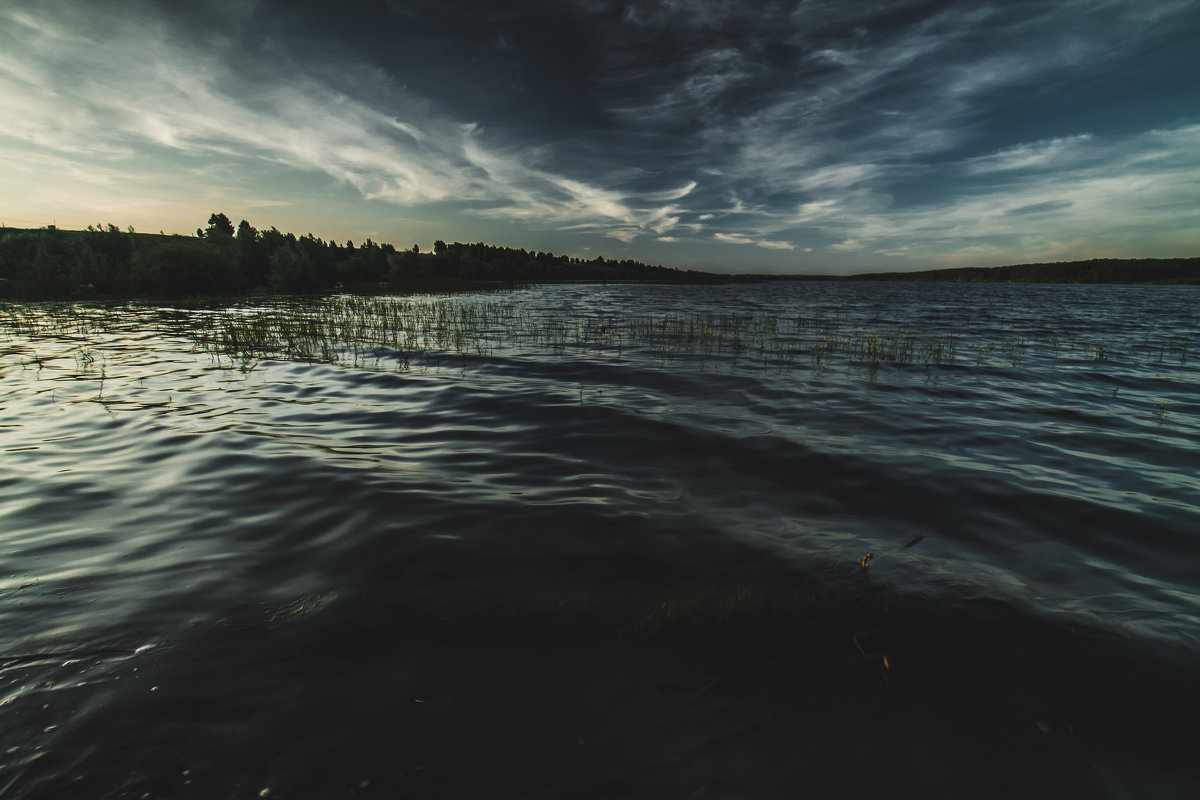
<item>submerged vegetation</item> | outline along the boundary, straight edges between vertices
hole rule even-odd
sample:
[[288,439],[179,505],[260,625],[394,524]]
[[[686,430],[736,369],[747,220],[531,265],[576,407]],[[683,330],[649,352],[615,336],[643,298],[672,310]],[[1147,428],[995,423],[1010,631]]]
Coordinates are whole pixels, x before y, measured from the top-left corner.
[[[0,305],[0,331],[31,336],[58,336],[82,342],[111,330],[150,330],[183,337],[200,350],[242,366],[269,359],[362,365],[401,370],[440,367],[450,359],[517,358],[537,352],[617,360],[627,355],[707,369],[767,369],[787,373],[802,367],[817,375],[839,367],[864,369],[872,378],[881,365],[930,368],[962,365],[1019,367],[1027,358],[1047,356],[1096,362],[1131,358],[1146,363],[1187,363],[1189,342],[1185,336],[1144,337],[1141,341],[1109,341],[1045,331],[983,335],[951,325],[864,327],[824,313],[578,313],[516,301],[504,292],[556,280],[717,281],[715,276],[597,258],[591,261],[479,244],[436,244],[431,254],[372,242],[337,244],[312,237],[257,230],[245,220],[235,227],[224,214],[214,213],[195,237],[135,234],[110,224],[76,231],[0,229],[0,296],[20,301],[56,297],[56,303]],[[189,299],[190,308],[165,309],[150,303],[104,307],[98,299],[129,297]],[[1104,262],[1111,275],[1130,275],[1119,262]],[[945,281],[967,273],[952,269],[935,275]],[[1181,265],[1156,261],[1165,274]],[[991,271],[979,280],[1019,274]],[[202,301],[235,292],[241,299]]]
[[370,296],[340,295],[306,299],[276,298],[224,307],[170,308],[73,303],[0,305],[0,330],[30,338],[62,337],[86,344],[101,334],[148,329],[189,340],[196,349],[243,368],[271,358],[405,371],[468,364],[474,359],[519,359],[528,354],[554,354],[604,360],[635,356],[659,363],[714,370],[763,369],[786,373],[803,368],[818,375],[833,369],[860,369],[873,378],[881,365],[933,368],[962,366],[1019,367],[1029,358],[1052,358],[1091,363],[1126,361],[1147,364],[1187,364],[1190,346],[1186,337],[1152,337],[1123,341],[1108,341],[1053,333],[977,335],[969,331],[864,328],[830,315],[749,313],[585,314],[535,308],[501,292],[457,295]]

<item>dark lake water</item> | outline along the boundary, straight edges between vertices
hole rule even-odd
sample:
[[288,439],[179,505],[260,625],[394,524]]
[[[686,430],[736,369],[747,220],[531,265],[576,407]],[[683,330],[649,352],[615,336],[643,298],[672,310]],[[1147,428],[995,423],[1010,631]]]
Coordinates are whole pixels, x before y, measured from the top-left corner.
[[1199,797],[1200,637],[1200,293],[1196,287],[783,283],[723,287],[553,286],[508,293],[360,301],[344,298],[219,309],[28,306],[0,307],[0,797],[18,797],[1052,797]]

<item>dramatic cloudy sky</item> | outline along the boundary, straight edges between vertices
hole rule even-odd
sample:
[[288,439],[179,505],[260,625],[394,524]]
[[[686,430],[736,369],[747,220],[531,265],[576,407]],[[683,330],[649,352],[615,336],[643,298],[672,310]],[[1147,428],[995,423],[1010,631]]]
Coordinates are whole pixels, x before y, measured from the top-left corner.
[[429,245],[438,237],[726,271],[845,272],[1105,257],[1200,256],[1200,0],[885,1],[881,2],[690,0],[383,0],[367,2],[111,0],[1,0],[0,5],[0,222],[20,226],[115,223],[145,231],[191,232],[216,209],[254,224],[329,239]]

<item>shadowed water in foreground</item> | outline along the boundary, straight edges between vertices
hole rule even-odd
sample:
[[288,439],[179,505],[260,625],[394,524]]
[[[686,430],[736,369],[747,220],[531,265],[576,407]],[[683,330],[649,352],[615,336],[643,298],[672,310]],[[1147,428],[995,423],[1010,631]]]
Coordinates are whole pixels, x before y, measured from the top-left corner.
[[[511,318],[553,326],[553,314],[603,319],[605,328],[661,314],[826,319],[821,328],[774,326],[785,345],[764,356],[725,340],[691,350],[660,337],[558,345],[515,328],[485,349],[344,350],[324,364],[279,358],[247,362],[212,351],[212,311],[117,309],[103,326],[24,330],[24,307],[1,343],[0,646],[0,797],[793,797],[797,796],[1190,797],[1200,786],[1193,759],[1197,654],[1197,372],[1182,343],[1198,343],[1193,289],[820,285],[719,288],[555,287],[510,296]],[[916,342],[954,335],[954,359],[868,358],[841,344],[812,356],[814,341],[864,342],[906,325]]]

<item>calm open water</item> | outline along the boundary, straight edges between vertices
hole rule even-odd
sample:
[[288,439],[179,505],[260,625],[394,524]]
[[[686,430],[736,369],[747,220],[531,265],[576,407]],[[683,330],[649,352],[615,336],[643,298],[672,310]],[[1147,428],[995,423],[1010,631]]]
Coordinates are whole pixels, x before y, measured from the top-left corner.
[[[646,341],[600,346],[498,340],[469,354],[355,348],[324,364],[284,357],[245,359],[205,349],[189,331],[227,312],[210,309],[107,308],[103,325],[26,329],[50,307],[8,307],[0,322],[0,797],[910,797],[1200,797],[1196,680],[1200,675],[1200,294],[1196,287],[1077,287],[1009,285],[784,283],[722,287],[552,286],[486,298],[530,319],[589,319],[611,326],[664,315],[810,321],[802,334],[782,325],[769,341],[794,343],[789,355],[743,342],[697,351]],[[879,361],[812,347],[898,331],[954,339],[954,356]]]

